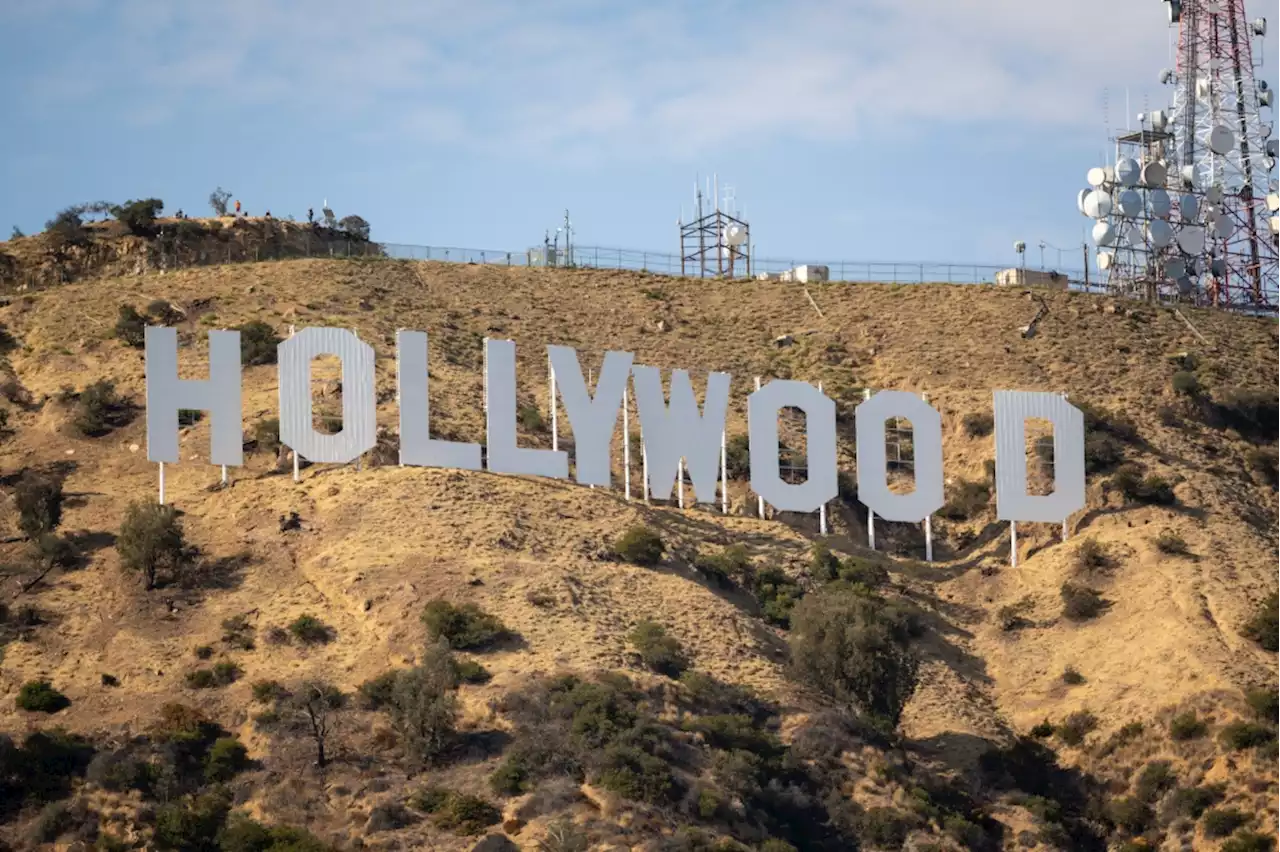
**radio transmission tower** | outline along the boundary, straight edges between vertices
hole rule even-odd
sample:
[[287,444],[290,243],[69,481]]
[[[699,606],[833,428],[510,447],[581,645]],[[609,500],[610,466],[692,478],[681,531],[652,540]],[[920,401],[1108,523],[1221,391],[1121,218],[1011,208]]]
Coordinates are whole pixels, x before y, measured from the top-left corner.
[[1257,74],[1264,37],[1268,21],[1247,19],[1244,0],[1164,0],[1170,24],[1179,28],[1176,68],[1163,70],[1159,80],[1172,88],[1171,106],[1138,115],[1139,129],[1117,136],[1114,162],[1089,171],[1089,189],[1079,193],[1079,211],[1097,220],[1092,231],[1099,248],[1097,259],[1113,292],[1145,298],[1166,298],[1236,309],[1276,310],[1280,198],[1273,177],[1277,162],[1277,141],[1274,135],[1274,93]]

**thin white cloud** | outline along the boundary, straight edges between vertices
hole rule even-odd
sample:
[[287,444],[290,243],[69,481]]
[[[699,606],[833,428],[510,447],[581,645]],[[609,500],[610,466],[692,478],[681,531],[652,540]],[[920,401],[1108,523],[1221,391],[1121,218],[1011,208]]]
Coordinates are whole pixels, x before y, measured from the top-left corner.
[[[48,66],[25,82],[38,103],[116,97],[150,118],[195,103],[234,108],[270,106],[380,121],[378,130],[428,142],[451,142],[533,156],[579,151],[607,157],[630,154],[695,156],[725,144],[776,139],[849,140],[864,131],[922,136],[965,124],[1034,126],[1057,133],[1097,134],[1101,124],[1098,96],[1106,85],[1143,87],[1162,98],[1156,76],[1167,60],[1169,33],[1160,3],[1095,0],[1055,3],[1021,0],[784,0],[772,3],[651,1],[632,8],[583,0],[434,2],[306,0],[227,0],[217,3],[174,3],[170,0],[61,0],[54,17],[94,14],[109,22],[63,55],[51,52]],[[26,0],[1,15],[28,27],[40,11]]]

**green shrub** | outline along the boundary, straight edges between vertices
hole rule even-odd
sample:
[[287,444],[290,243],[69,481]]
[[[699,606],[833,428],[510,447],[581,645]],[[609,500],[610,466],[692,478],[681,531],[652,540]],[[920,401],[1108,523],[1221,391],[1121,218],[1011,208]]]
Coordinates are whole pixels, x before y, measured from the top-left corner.
[[1063,601],[1063,614],[1067,619],[1077,622],[1087,621],[1100,615],[1108,605],[1097,590],[1071,582],[1064,582],[1060,590],[1060,594]]
[[279,682],[274,680],[262,680],[252,683],[251,690],[253,701],[264,704],[270,704],[285,697],[288,693],[284,686]]
[[744,714],[722,714],[694,717],[684,722],[685,729],[700,734],[710,747],[723,750],[739,750],[753,753],[764,758],[780,755],[783,750],[781,743],[775,735],[759,727],[751,716]]
[[663,804],[671,799],[676,788],[675,780],[667,763],[662,759],[632,746],[616,744],[608,747],[603,755],[598,779],[600,786],[629,800],[645,802],[656,805]]
[[110,211],[112,216],[127,226],[132,234],[146,237],[152,233],[155,220],[163,209],[163,200],[155,198],[137,200],[129,200],[125,204],[113,206]]
[[69,706],[71,702],[63,694],[53,687],[50,681],[41,679],[28,681],[22,685],[15,700],[16,708],[27,711],[52,714],[59,712]]
[[1280,715],[1280,693],[1274,687],[1264,689],[1250,689],[1245,694],[1246,701],[1254,713],[1260,720],[1275,723]]
[[1160,760],[1148,763],[1139,774],[1134,783],[1134,794],[1139,800],[1149,803],[1154,802],[1156,798],[1166,790],[1177,784],[1177,777],[1169,761]]
[[1205,835],[1210,838],[1217,838],[1226,837],[1249,822],[1248,815],[1234,808],[1215,808],[1205,812],[1201,818],[1201,822]]
[[1177,394],[1191,398],[1197,398],[1203,394],[1203,388],[1198,378],[1194,373],[1186,371],[1179,371],[1174,373],[1171,382],[1172,388]]
[[253,650],[255,646],[254,637],[254,628],[249,622],[247,617],[243,615],[236,615],[223,620],[221,624],[223,632],[221,641],[232,648],[246,651]]
[[1085,682],[1084,676],[1076,669],[1069,664],[1064,670],[1061,676],[1062,681],[1069,685],[1078,685]]
[[211,850],[217,849],[214,840],[231,810],[231,795],[223,788],[216,788],[193,797],[163,805],[157,809],[154,827],[154,840],[159,849],[180,850]]
[[214,742],[205,758],[205,777],[209,783],[225,783],[249,767],[248,753],[247,748],[235,737],[223,737]]
[[334,640],[334,630],[319,619],[309,614],[303,614],[289,624],[288,630],[291,635],[305,645],[324,644]]
[[158,324],[168,326],[177,324],[184,319],[184,315],[169,302],[162,299],[155,299],[146,306],[146,314],[155,320]]
[[965,433],[972,438],[984,437],[990,435],[994,428],[994,416],[988,412],[976,412],[967,414],[963,417],[962,422]]
[[384,709],[390,706],[393,698],[396,682],[400,672],[396,670],[390,670],[359,685],[357,689],[357,694],[360,705],[365,709],[374,710]]
[[450,792],[441,804],[433,812],[433,820],[437,827],[461,836],[473,836],[484,832],[488,827],[501,821],[501,812],[486,799],[469,794]]
[[1097,727],[1097,717],[1086,709],[1071,714],[1057,727],[1055,732],[1060,740],[1065,744],[1073,747],[1081,745],[1084,741],[1085,737]]
[[209,659],[213,656],[214,650],[212,646],[202,645],[194,649],[194,654],[198,659],[205,660]]
[[210,669],[199,669],[186,673],[186,683],[190,688],[201,689],[224,687],[233,683],[240,677],[241,669],[235,663],[228,661],[221,661]]
[[1030,731],[1030,735],[1037,739],[1045,739],[1053,735],[1056,731],[1056,727],[1048,720],[1044,720],[1033,727]]
[[1153,819],[1152,808],[1144,801],[1135,797],[1120,797],[1109,802],[1106,809],[1107,815],[1116,825],[1131,835],[1138,835],[1145,831],[1150,825]]
[[1173,716],[1168,727],[1171,738],[1177,741],[1187,741],[1205,736],[1208,731],[1208,726],[1204,721],[1200,720],[1194,710],[1189,710]]
[[1075,558],[1075,568],[1080,571],[1103,571],[1113,567],[1113,560],[1106,546],[1092,538],[1084,538],[1076,549]]
[[1109,434],[1101,433],[1086,434],[1084,450],[1085,472],[1090,475],[1104,473],[1114,469],[1124,460],[1124,447],[1120,440]]
[[1240,630],[1242,636],[1258,644],[1265,651],[1276,652],[1280,646],[1280,596],[1273,592],[1259,606],[1255,612]]
[[1014,603],[1003,606],[996,612],[996,621],[1002,631],[1009,632],[1021,629],[1031,625],[1030,620],[1026,618],[1026,614],[1034,608],[1034,601],[1029,598],[1024,598]]
[[841,562],[838,571],[838,579],[853,585],[860,585],[872,590],[878,589],[886,585],[890,579],[887,569],[880,562],[868,559],[851,556]]
[[142,572],[147,590],[155,588],[162,570],[175,576],[185,562],[187,549],[181,524],[172,505],[161,505],[148,501],[139,501],[128,506],[115,546],[125,569]]
[[426,605],[421,617],[426,628],[428,641],[443,639],[455,650],[480,651],[487,649],[507,639],[513,635],[497,617],[487,613],[473,603],[466,603],[459,607],[442,599],[436,599]]
[[739,433],[728,438],[725,447],[726,474],[728,479],[734,481],[750,481],[750,449],[749,434]]
[[1215,394],[1214,411],[1219,421],[1224,425],[1235,430],[1247,439],[1274,443],[1280,435],[1280,401],[1273,390],[1263,390],[1232,388]]
[[1184,539],[1178,534],[1172,530],[1167,529],[1160,532],[1154,541],[1156,548],[1162,553],[1169,555],[1189,555],[1189,549]]
[[1237,721],[1224,726],[1218,736],[1224,747],[1233,750],[1241,750],[1273,743],[1276,738],[1276,731],[1273,727],[1262,725],[1253,722]]
[[862,841],[873,848],[886,849],[902,849],[913,824],[906,815],[894,808],[888,807],[872,807],[863,812],[857,820],[857,834]]
[[734,581],[749,585],[753,572],[750,556],[742,545],[731,545],[716,554],[701,554],[694,559],[693,567],[716,585],[728,588]]
[[477,685],[486,683],[492,678],[492,674],[479,662],[472,660],[455,660],[454,665],[458,680],[463,683]]
[[688,666],[688,661],[681,643],[673,637],[668,635],[664,627],[652,621],[641,621],[631,632],[628,638],[635,647],[645,665],[654,671],[676,679]]
[[1125,464],[1118,468],[1112,479],[1112,483],[1123,496],[1127,502],[1156,505],[1174,505],[1176,501],[1172,486],[1167,480],[1157,475],[1143,476],[1141,468],[1134,464]]
[[114,337],[126,345],[133,348],[142,348],[145,344],[145,338],[146,318],[131,305],[123,304],[118,307],[118,317],[112,333]]
[[1253,447],[1245,451],[1245,461],[1250,470],[1257,473],[1274,490],[1280,482],[1280,455],[1275,448]]
[[665,544],[658,534],[646,526],[636,525],[626,530],[615,542],[614,549],[620,559],[637,565],[649,567],[657,565],[662,559],[665,553]]
[[522,430],[531,434],[539,434],[548,431],[547,423],[537,406],[526,404],[518,408],[517,420]]
[[832,584],[802,598],[793,611],[790,645],[792,671],[795,676],[837,699],[848,702],[861,712],[892,727],[896,726],[903,708],[917,686],[919,661],[909,647],[909,630],[884,600],[854,587]]
[[60,525],[63,499],[62,482],[58,479],[33,473],[25,473],[15,487],[14,496],[15,507],[18,512],[18,527],[30,539],[37,540],[44,535],[52,532]]
[[955,521],[963,521],[975,518],[987,510],[991,497],[991,487],[988,483],[960,479],[953,487],[950,498],[939,513],[942,517]]
[[240,334],[242,364],[249,366],[264,365],[277,363],[277,347],[283,341],[276,334],[273,328],[265,322],[254,320],[240,326],[236,329]]
[[1276,846],[1276,841],[1274,837],[1252,831],[1240,830],[1224,842],[1220,848],[1220,852],[1273,852]]
[[428,763],[437,758],[452,742],[458,713],[456,697],[457,675],[449,649],[442,644],[428,645],[421,664],[398,674],[391,689],[388,708],[393,722],[411,756],[420,763]]
[[1210,807],[1223,800],[1226,788],[1226,784],[1212,784],[1179,789],[1175,791],[1171,798],[1169,806],[1171,813],[1197,819]]
[[281,445],[280,432],[280,424],[278,418],[267,418],[257,422],[253,429],[254,440],[258,449],[269,454],[277,454]]
[[87,387],[78,394],[73,419],[73,425],[80,434],[87,437],[99,437],[131,422],[135,414],[135,410],[131,403],[116,393],[114,382],[101,378]]
[[793,609],[804,593],[798,582],[787,575],[782,569],[775,567],[768,567],[756,573],[752,579],[751,590],[761,610],[761,614],[767,622],[783,628],[789,628]]

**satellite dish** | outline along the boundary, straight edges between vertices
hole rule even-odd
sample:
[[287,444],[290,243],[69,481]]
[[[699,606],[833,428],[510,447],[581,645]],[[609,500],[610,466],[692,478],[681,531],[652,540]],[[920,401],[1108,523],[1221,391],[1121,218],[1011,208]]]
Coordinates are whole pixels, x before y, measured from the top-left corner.
[[1273,213],[1280,212],[1280,195],[1275,192],[1272,192],[1267,195],[1266,204],[1269,211]]
[[1235,230],[1235,222],[1229,217],[1223,216],[1214,223],[1214,231],[1217,237],[1224,240],[1229,238]]
[[1163,186],[1167,178],[1167,167],[1163,162],[1157,161],[1152,161],[1145,164],[1142,169],[1141,176],[1142,183],[1147,186],[1154,187]]
[[1263,90],[1258,93],[1258,98],[1260,106],[1270,107],[1273,103],[1273,92],[1270,90]]
[[1112,201],[1109,195],[1099,190],[1094,189],[1085,196],[1083,203],[1085,214],[1095,219],[1105,219],[1112,213]]
[[745,241],[747,236],[745,228],[736,224],[732,224],[725,230],[725,239],[727,244],[732,247],[740,247]]
[[1186,266],[1182,259],[1174,257],[1167,259],[1164,263],[1164,273],[1167,278],[1176,279],[1186,275]]
[[1221,185],[1216,184],[1211,186],[1206,190],[1205,195],[1206,201],[1211,204],[1217,204],[1222,200],[1223,194],[1223,189]]
[[1219,209],[1215,207],[1209,207],[1204,210],[1204,220],[1207,225],[1212,225],[1218,222],[1221,216],[1221,213]]
[[1206,4],[1206,8],[1209,14],[1219,14],[1222,10],[1221,3],[1216,0],[1211,0]]
[[1194,222],[1198,218],[1199,206],[1199,202],[1196,196],[1188,194],[1184,194],[1179,201],[1179,210],[1183,222]]
[[1272,216],[1270,219],[1270,226],[1273,234],[1280,234],[1280,216]]
[[1267,91],[1269,88],[1269,83],[1264,79],[1260,79],[1262,80],[1258,80],[1257,85],[1259,91]]
[[1251,22],[1251,27],[1255,35],[1260,36],[1265,36],[1267,31],[1267,19],[1260,17]]
[[1139,164],[1134,160],[1130,158],[1122,158],[1115,164],[1115,171],[1117,180],[1122,186],[1131,187],[1136,185],[1140,178],[1141,170]]
[[1182,251],[1191,255],[1197,255],[1203,251],[1205,243],[1205,237],[1204,230],[1197,226],[1186,226],[1180,230],[1177,236],[1177,242]]
[[1128,227],[1125,236],[1126,241],[1129,246],[1136,248],[1145,246],[1145,241],[1143,231],[1136,223]]
[[1145,113],[1141,112],[1137,114],[1136,119],[1141,127],[1146,121],[1147,117]]
[[1167,127],[1168,121],[1168,114],[1162,110],[1155,110],[1150,113],[1151,124],[1154,131],[1162,131]]
[[1182,5],[1181,0],[1170,0],[1168,7],[1168,14],[1170,23],[1177,23],[1180,21],[1182,9]]
[[1186,188],[1193,189],[1196,185],[1196,167],[1192,164],[1181,166],[1181,177]]
[[1235,135],[1229,128],[1219,125],[1210,131],[1208,142],[1210,148],[1215,154],[1224,155],[1230,152],[1233,148],[1235,144]]
[[1125,216],[1132,217],[1136,216],[1142,211],[1142,199],[1140,194],[1136,190],[1130,189],[1126,189],[1120,193],[1117,200],[1120,213]]
[[1077,205],[1079,212],[1083,215],[1087,215],[1085,208],[1085,199],[1092,190],[1086,188],[1079,191],[1077,199]]
[[1162,220],[1169,217],[1171,210],[1171,200],[1167,192],[1162,189],[1153,189],[1148,195],[1148,203],[1151,215]]
[[1224,258],[1216,257],[1210,263],[1210,272],[1214,275],[1219,277],[1225,274],[1226,270],[1226,263]]
[[1210,94],[1210,80],[1204,77],[1197,77],[1195,88],[1197,98],[1202,100],[1208,98]]
[[1108,270],[1112,264],[1113,256],[1111,252],[1099,252],[1097,255],[1097,265],[1100,270]]
[[1147,233],[1154,248],[1164,248],[1170,245],[1173,241],[1174,235],[1172,226],[1166,221],[1160,219],[1156,219],[1147,224]]
[[1176,282],[1179,292],[1183,296],[1190,296],[1194,288],[1194,284],[1190,278],[1184,276],[1178,278]]
[[1021,254],[1025,253],[1026,246],[1026,242],[1019,240],[1014,243],[1014,249],[1016,253]]
[[1092,187],[1101,187],[1106,181],[1107,177],[1105,168],[1095,167],[1088,170],[1086,178],[1087,183]]
[[1117,234],[1113,225],[1106,221],[1099,221],[1094,224],[1092,231],[1092,235],[1096,244],[1101,247],[1105,247],[1113,245],[1116,239]]
[[1280,140],[1268,139],[1265,145],[1265,149],[1268,156],[1277,157],[1280,153]]
[[1162,84],[1170,84],[1176,81],[1176,76],[1173,70],[1165,68],[1161,71],[1159,79]]

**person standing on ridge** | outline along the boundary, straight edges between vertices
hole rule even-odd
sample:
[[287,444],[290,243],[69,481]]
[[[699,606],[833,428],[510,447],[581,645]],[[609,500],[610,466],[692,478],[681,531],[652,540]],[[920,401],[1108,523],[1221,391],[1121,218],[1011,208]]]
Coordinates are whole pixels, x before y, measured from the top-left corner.
[[234,206],[235,214],[237,217],[240,215],[241,209],[241,202],[237,199]]

